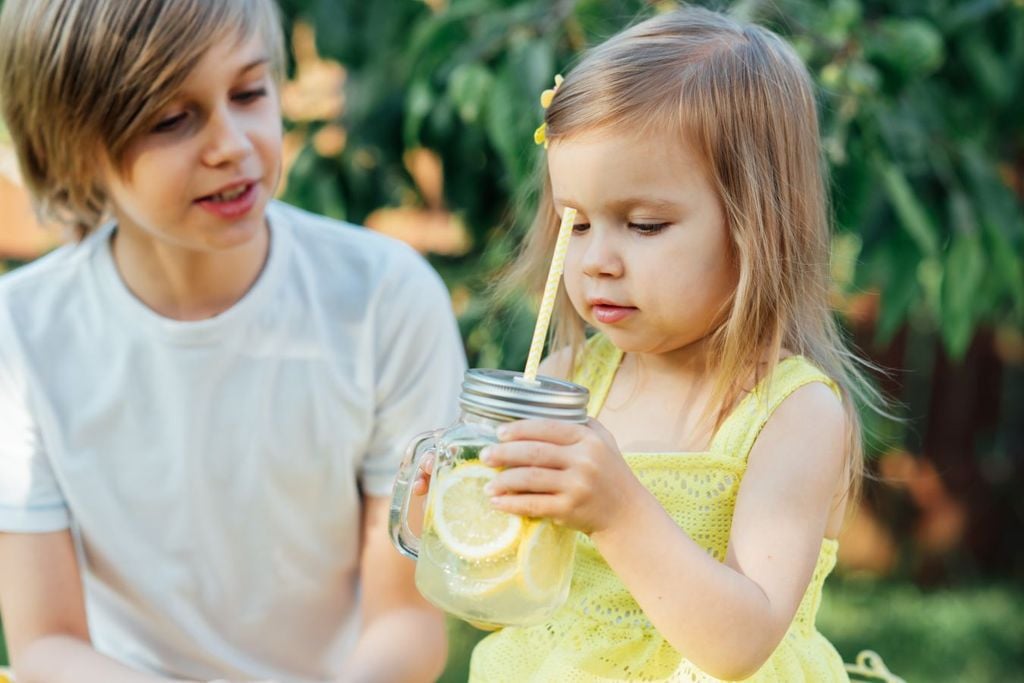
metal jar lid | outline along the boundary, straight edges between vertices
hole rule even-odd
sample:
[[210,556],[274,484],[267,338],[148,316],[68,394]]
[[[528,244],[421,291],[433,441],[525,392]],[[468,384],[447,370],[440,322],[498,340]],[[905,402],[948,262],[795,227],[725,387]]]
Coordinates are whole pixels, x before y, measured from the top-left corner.
[[466,412],[501,421],[536,418],[553,419],[579,423],[587,422],[588,417],[586,412],[590,393],[585,387],[569,382],[542,376],[538,376],[535,382],[524,381],[522,373],[504,370],[486,369],[468,369],[465,375],[459,403]]

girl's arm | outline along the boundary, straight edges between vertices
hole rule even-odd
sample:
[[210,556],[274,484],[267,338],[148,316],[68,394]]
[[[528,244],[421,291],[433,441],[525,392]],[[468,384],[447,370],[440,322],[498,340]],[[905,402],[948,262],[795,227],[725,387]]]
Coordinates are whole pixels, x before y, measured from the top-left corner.
[[0,533],[0,594],[5,634],[14,672],[19,683],[158,683],[165,680],[133,671],[96,652],[90,644],[78,566],[70,533],[62,532],[24,534]]
[[[420,597],[414,583],[415,564],[400,556],[392,547],[387,530],[388,498],[367,496],[364,500],[361,571],[362,631],[355,650],[342,674],[341,680],[363,683],[399,681],[412,683],[434,681],[441,673],[448,654],[443,614]],[[400,653],[395,647],[400,643]]]
[[607,431],[594,421],[589,428],[548,421],[527,421],[509,424],[501,445],[487,453],[489,463],[509,468],[494,480],[496,508],[533,516],[548,516],[587,533],[660,633],[685,657],[712,676],[729,680],[745,678],[761,667],[785,635],[810,580],[844,469],[845,416],[837,397],[824,385],[812,384],[797,390],[779,406],[757,439],[738,496],[725,564],[719,563],[681,529],[632,474]]

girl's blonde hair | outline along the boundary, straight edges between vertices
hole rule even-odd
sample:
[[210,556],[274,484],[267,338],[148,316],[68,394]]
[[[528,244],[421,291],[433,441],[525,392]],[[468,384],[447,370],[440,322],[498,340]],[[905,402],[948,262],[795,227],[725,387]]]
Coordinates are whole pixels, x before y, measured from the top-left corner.
[[[740,379],[770,375],[783,348],[809,358],[841,386],[849,427],[849,479],[854,493],[863,473],[861,426],[855,405],[882,406],[884,401],[860,371],[870,365],[847,350],[829,304],[829,212],[813,85],[804,65],[785,41],[768,30],[702,8],[683,8],[640,22],[589,51],[561,84],[545,115],[546,139],[553,144],[580,134],[613,128],[632,133],[674,131],[698,153],[723,206],[738,270],[738,284],[711,338],[709,359],[716,376],[711,413],[716,429],[743,390]],[[553,206],[550,178],[544,170],[538,208],[529,233],[508,279],[538,293],[543,283],[557,233],[558,219]],[[573,309],[563,288],[556,303],[553,348],[569,347],[574,358],[584,340],[584,322]],[[767,370],[758,363],[768,355]]]
[[155,118],[167,106],[194,67],[214,43],[261,34],[277,77],[283,75],[284,55],[280,18],[274,0],[6,0],[0,12],[0,110],[13,139],[23,178],[41,218],[72,226],[80,239],[102,221],[109,207],[98,173],[100,155],[106,155],[118,169],[130,144],[155,124]]

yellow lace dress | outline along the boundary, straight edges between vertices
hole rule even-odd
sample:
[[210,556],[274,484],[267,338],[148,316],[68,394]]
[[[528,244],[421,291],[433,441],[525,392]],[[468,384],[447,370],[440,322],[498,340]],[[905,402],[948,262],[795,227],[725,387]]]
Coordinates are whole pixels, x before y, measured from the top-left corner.
[[[586,536],[579,534],[571,593],[565,606],[548,623],[526,628],[508,628],[485,637],[473,652],[469,679],[471,683],[645,681],[717,682],[681,656],[652,626],[634,599]],[[738,489],[753,442],[775,408],[798,387],[818,381],[838,390],[833,382],[806,359],[796,356],[781,360],[774,373],[745,396],[716,432],[708,452],[699,453],[624,453],[624,457],[637,477],[688,535],[720,561],[724,561]],[[822,584],[835,565],[838,542],[824,538],[812,578],[787,634],[765,665],[747,681],[787,683],[849,681],[838,651],[815,629],[815,619],[821,599]],[[588,341],[573,379],[591,390],[589,415],[598,415],[623,354],[600,334]]]

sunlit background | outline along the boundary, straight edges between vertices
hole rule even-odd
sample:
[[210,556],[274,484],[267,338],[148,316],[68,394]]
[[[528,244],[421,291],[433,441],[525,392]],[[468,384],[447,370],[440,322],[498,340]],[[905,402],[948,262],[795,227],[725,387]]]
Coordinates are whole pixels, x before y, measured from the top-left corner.
[[[854,344],[893,373],[877,381],[900,406],[901,423],[869,422],[872,480],[841,541],[839,569],[827,587],[819,624],[849,662],[861,648],[874,648],[907,681],[1024,681],[1024,215],[1024,2],[1017,0],[752,1],[713,5],[765,23],[788,38],[807,62],[820,87],[825,150],[832,177],[836,231],[833,244],[834,302]],[[637,17],[672,8],[672,3],[604,0],[281,0],[293,59],[281,99],[286,123],[284,200],[400,238],[425,254],[446,279],[472,366],[521,368],[528,349],[534,311],[526,300],[497,307],[484,290],[511,255],[524,228],[511,210],[516,201],[528,207],[537,157],[531,134],[541,118],[538,96],[579,53]],[[0,127],[0,269],[12,269],[58,244],[60,230],[35,224],[5,131]],[[466,656],[478,633],[452,621],[452,653],[445,681],[464,681]]]

